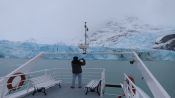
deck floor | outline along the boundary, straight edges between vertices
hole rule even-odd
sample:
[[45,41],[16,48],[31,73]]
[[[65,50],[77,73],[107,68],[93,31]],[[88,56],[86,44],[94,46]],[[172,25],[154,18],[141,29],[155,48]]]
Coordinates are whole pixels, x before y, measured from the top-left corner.
[[[70,84],[62,84],[62,86],[60,89],[59,86],[57,86],[50,88],[46,90],[47,94],[45,97],[44,93],[37,93],[33,96],[34,95],[30,94],[22,98],[100,98],[100,96],[95,92],[89,92],[86,96],[85,93],[85,88],[81,87],[83,88],[77,88],[77,87],[73,89],[71,87],[70,89]],[[102,98],[114,98],[114,96],[110,96],[110,97],[106,95]]]

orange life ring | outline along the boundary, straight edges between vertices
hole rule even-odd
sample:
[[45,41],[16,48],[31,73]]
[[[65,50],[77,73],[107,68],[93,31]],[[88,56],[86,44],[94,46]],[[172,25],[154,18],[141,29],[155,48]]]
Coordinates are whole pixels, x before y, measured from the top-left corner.
[[[26,77],[23,73],[19,72],[18,72],[14,74],[12,74],[14,75],[10,77],[7,82],[7,88],[10,90],[15,90],[23,86],[25,82],[26,78]],[[13,81],[17,76],[20,76],[21,78],[19,83],[15,86],[14,87],[12,83]]]

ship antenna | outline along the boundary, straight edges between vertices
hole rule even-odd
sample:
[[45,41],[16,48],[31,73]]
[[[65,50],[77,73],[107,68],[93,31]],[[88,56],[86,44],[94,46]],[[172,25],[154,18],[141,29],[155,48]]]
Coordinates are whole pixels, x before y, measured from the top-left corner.
[[[88,28],[86,24],[87,23],[86,21],[84,26],[85,28],[85,43],[84,43],[86,47],[87,43],[87,34]],[[86,54],[87,46],[84,50],[85,55]]]
[[87,22],[83,22],[85,23],[84,26],[85,30],[84,39],[84,44],[80,44],[79,47],[79,48],[83,50],[83,54],[86,54],[87,52],[88,45],[87,42],[87,33],[88,31]]
[[86,36],[87,38],[86,32],[88,31],[87,28],[86,21],[84,26],[85,30],[85,46],[86,44]]

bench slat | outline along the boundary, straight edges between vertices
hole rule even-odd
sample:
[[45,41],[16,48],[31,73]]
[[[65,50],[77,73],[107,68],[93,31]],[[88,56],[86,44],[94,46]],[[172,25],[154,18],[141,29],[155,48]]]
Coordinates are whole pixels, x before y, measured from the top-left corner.
[[100,81],[101,80],[92,80],[84,87],[93,88],[97,87]]
[[85,86],[86,90],[86,94],[85,92],[86,96],[89,91],[90,90],[95,91],[95,89],[99,96],[100,94],[98,88],[99,85],[101,80],[92,80]]
[[33,85],[38,88],[43,87],[48,88],[57,84],[63,83],[62,82],[62,80],[57,80],[57,81],[52,78],[48,75],[42,75],[44,76],[36,77],[31,79]]

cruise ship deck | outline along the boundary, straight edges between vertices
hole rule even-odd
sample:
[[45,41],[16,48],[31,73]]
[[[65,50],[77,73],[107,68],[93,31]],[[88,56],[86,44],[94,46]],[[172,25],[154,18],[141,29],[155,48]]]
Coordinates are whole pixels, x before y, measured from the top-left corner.
[[[77,88],[77,87],[73,89],[71,87],[70,89],[70,84],[62,84],[62,86],[60,89],[59,86],[55,86],[46,90],[47,95],[45,97],[44,93],[38,92],[40,93],[36,93],[33,97],[32,93],[23,97],[24,98],[100,98],[100,96],[95,92],[89,92],[86,96],[85,93],[85,89],[84,87],[80,88]],[[115,96],[110,95],[106,95],[106,93],[103,98],[115,98]]]
[[[71,84],[72,76],[70,65],[70,60],[53,60],[43,59],[39,61],[41,54],[30,60],[12,72],[8,76],[2,77],[1,90],[1,98],[97,98],[101,97],[95,92],[90,92],[86,95],[85,85],[86,85],[92,80],[101,80],[100,85],[100,94],[103,95],[103,98],[115,98],[119,95],[124,94],[123,89],[119,88],[109,88],[105,85],[118,85],[122,83],[122,86],[122,87],[127,86],[125,90],[129,93],[130,92],[133,96],[134,91],[127,89],[129,87],[134,87],[138,93],[134,94],[139,96],[135,98],[150,98],[145,94],[148,93],[151,97],[156,96],[155,98],[170,98],[168,94],[164,96],[159,94],[153,95],[152,94],[146,85],[144,80],[148,77],[150,73],[148,69],[146,71],[141,69],[141,72],[145,71],[146,74],[139,74],[139,68],[146,69],[146,65],[150,69],[160,82],[164,86],[166,87],[167,91],[173,94],[171,88],[173,84],[173,80],[171,81],[167,81],[163,82],[162,80],[168,80],[169,78],[170,72],[174,72],[174,62],[167,61],[157,62],[149,61],[145,61],[145,65],[135,52],[137,59],[129,61],[104,60],[86,60],[87,62],[86,66],[83,67],[83,75],[82,79],[84,84],[82,88],[73,88],[75,89],[70,88]],[[44,84],[52,86],[46,89],[47,95],[45,96],[42,92],[36,93],[33,97],[32,93],[35,87],[41,83],[43,87],[48,87]],[[139,89],[137,87],[126,75],[134,76],[137,85],[142,88],[146,93]],[[7,82],[14,79],[14,76],[19,86],[14,86],[16,87],[15,92],[12,87],[10,88],[7,86],[12,84],[15,85],[15,81]],[[56,85],[51,85],[60,80],[62,81],[61,85],[62,87],[60,88]],[[157,88],[161,87],[163,89],[160,85],[152,84],[151,88]],[[33,79],[39,80],[39,83],[34,83]],[[25,74],[23,70],[27,70],[29,72]],[[16,71],[17,72],[23,72],[17,75]],[[23,75],[27,78],[22,79]],[[167,72],[163,69],[169,69]],[[152,75],[153,81],[155,81],[155,79]],[[13,92],[9,93],[12,88]],[[46,81],[45,77],[49,77]],[[157,97],[159,95],[164,97]],[[159,83],[157,82],[150,82],[153,83]],[[136,63],[130,63],[134,61]],[[33,70],[32,67],[36,67]],[[128,98],[133,98],[131,97],[125,97]],[[22,82],[24,84],[19,84]],[[156,90],[161,90],[160,88]],[[7,83],[9,84],[2,84]],[[130,86],[128,84],[131,84]],[[42,81],[41,79],[42,76]],[[51,79],[51,84],[50,82]],[[26,81],[24,82],[21,81]],[[104,90],[104,95],[103,93]]]

